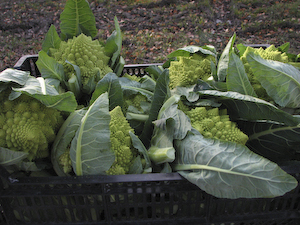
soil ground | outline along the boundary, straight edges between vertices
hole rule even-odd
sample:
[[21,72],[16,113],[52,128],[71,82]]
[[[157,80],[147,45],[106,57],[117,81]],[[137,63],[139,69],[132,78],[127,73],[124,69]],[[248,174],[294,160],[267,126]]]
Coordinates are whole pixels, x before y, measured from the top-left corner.
[[[94,0],[89,2],[96,19],[99,36],[105,40],[110,35],[114,28],[113,17],[117,16],[123,35],[123,47],[122,54],[127,63],[149,63],[164,62],[168,54],[178,48],[193,44],[200,46],[209,44],[215,46],[220,53],[223,49],[230,37],[236,32],[237,38],[236,43],[253,44],[272,44],[278,46],[290,41],[290,52],[299,54],[300,50],[300,0],[278,0],[274,1],[248,0],[203,0],[199,1],[177,0],[158,0],[154,1],[140,0],[126,0],[116,1]],[[12,67],[22,55],[37,54],[40,49],[46,33],[52,23],[59,30],[59,17],[65,5],[66,0],[6,0],[0,3],[0,71],[8,67]]]

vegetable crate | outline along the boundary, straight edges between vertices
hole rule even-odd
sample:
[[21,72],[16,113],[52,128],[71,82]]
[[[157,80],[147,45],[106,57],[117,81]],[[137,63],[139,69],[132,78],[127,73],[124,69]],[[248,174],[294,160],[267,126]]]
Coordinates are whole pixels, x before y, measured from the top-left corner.
[[[73,224],[87,225],[92,224],[173,224],[222,225],[293,225],[300,224],[300,186],[283,196],[275,198],[237,199],[222,199],[214,197],[206,193],[193,184],[186,180],[177,173],[158,173],[130,175],[66,177],[26,177],[8,173],[4,168],[0,166],[0,211],[0,222],[8,225],[27,224],[33,225],[52,224],[62,225]],[[38,55],[29,55],[21,58],[14,67],[29,72],[35,76],[39,76],[39,72],[35,64]],[[123,72],[142,76],[146,73],[145,69],[150,64],[139,64],[137,65],[126,65]],[[282,168],[300,181],[300,169],[292,166],[286,166]]]

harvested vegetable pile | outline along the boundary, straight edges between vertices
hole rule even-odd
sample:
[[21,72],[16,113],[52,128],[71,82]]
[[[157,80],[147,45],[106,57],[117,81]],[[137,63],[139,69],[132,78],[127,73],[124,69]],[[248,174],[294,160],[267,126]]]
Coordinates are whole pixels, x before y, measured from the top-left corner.
[[[211,195],[221,198],[267,198],[280,196],[294,189],[298,184],[296,179],[281,168],[291,162],[299,164],[300,110],[300,55],[289,53],[289,42],[281,46],[257,49],[241,44],[235,45],[236,33],[231,37],[222,52],[218,52],[213,45],[197,46],[192,45],[178,49],[167,55],[168,60],[162,65],[153,65],[148,67],[144,76],[140,77],[133,74],[122,74],[125,62],[121,55],[122,37],[118,20],[115,16],[115,29],[105,42],[98,40],[95,19],[88,3],[81,0],[68,0],[61,16],[60,35],[52,25],[45,37],[36,65],[41,73],[41,77],[33,77],[27,72],[11,69],[7,69],[0,73],[1,93],[11,105],[16,106],[16,101],[38,102],[46,113],[46,109],[55,110],[63,119],[51,134],[51,138],[46,139],[40,143],[43,151],[48,149],[49,157],[45,154],[41,157],[35,156],[39,151],[29,152],[25,149],[14,148],[14,139],[4,139],[10,143],[1,142],[0,164],[12,173],[21,172],[29,176],[31,172],[42,170],[50,176],[116,175],[177,172],[189,181]],[[17,116],[11,116],[12,112],[26,108],[21,105],[1,114],[8,122],[1,124],[1,137],[13,137],[12,133],[18,131],[19,127],[7,127],[14,122],[23,127]],[[42,115],[29,111],[34,119]],[[84,49],[99,49],[94,54]],[[32,139],[36,129],[28,137]]]

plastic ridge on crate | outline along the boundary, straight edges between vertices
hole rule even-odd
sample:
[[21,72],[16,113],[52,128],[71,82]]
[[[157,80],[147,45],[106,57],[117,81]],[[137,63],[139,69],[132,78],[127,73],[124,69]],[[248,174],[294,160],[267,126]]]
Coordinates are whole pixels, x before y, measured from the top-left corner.
[[[283,196],[275,198],[243,199],[222,199],[214,197],[201,190],[195,185],[183,178],[177,173],[159,173],[106,176],[57,177],[22,177],[10,174],[0,165],[0,209],[2,213],[0,217],[0,224],[15,225],[21,224],[34,225],[75,225],[105,225],[111,224],[120,225],[132,224],[141,225],[150,225],[155,224],[160,225],[245,225],[295,225],[300,224],[300,186]],[[40,75],[35,65],[38,55],[29,55],[21,57],[14,68],[29,71],[34,75]],[[142,75],[146,74],[145,70],[148,66],[161,64],[133,64],[124,66],[124,72],[131,74]],[[300,181],[300,168],[290,165],[281,167]]]

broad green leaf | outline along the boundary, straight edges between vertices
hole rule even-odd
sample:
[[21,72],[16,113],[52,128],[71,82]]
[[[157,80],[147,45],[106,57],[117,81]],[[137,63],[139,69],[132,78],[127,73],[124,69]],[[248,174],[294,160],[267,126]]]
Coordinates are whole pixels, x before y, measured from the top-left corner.
[[74,137],[76,132],[80,126],[81,120],[85,114],[87,110],[85,109],[82,109],[72,112],[64,122],[56,136],[56,137],[52,145],[51,154],[51,160],[54,169],[58,176],[65,176],[67,175],[62,167],[59,163],[59,158],[63,153],[71,151],[69,149],[69,147],[71,142]]
[[56,61],[55,59],[47,55],[48,54],[44,51],[41,51],[37,54],[39,55],[36,64],[43,78],[51,78],[56,79],[62,82],[63,80],[64,82],[64,72],[63,65],[57,62]]
[[142,82],[135,81],[125,77],[120,77],[119,80],[120,83],[123,91],[124,96],[128,96],[137,94],[138,93],[139,93],[145,96],[150,102],[153,98],[154,92],[153,90],[147,90],[149,89],[147,85],[146,87]]
[[155,164],[160,164],[168,162],[173,162],[175,159],[175,150],[173,145],[174,139],[182,139],[186,136],[187,132],[192,129],[191,124],[189,119],[182,111],[177,109],[178,107],[178,102],[180,99],[180,95],[173,95],[168,99],[167,99],[161,108],[157,118],[157,120],[153,121],[154,125],[155,125],[153,133],[150,144],[150,148],[148,149],[149,155],[152,160]]
[[56,30],[54,25],[52,24],[49,29],[42,44],[42,50],[46,52],[51,48],[53,48],[58,49],[60,46],[61,40]]
[[88,1],[84,0],[68,0],[65,6],[63,11],[60,15],[60,29],[62,33],[63,37],[71,38],[72,37],[77,36],[81,33],[83,33],[88,36],[94,37],[96,36],[98,31],[97,31],[95,18],[91,9],[90,9]]
[[156,86],[154,91],[154,95],[151,104],[151,106],[148,119],[145,123],[142,133],[139,138],[141,139],[147,149],[148,145],[149,147],[151,136],[152,136],[153,128],[154,128],[152,122],[156,120],[159,112],[166,99],[169,97],[170,91],[168,86],[169,84],[169,77],[168,70],[164,70],[164,71],[160,76],[157,81]]
[[202,97],[206,97],[213,98],[219,102],[225,105],[227,109],[230,116],[236,119],[257,120],[266,120],[279,122],[289,126],[298,126],[298,119],[294,117],[290,114],[283,111],[279,109],[272,104],[263,100],[251,96],[245,95],[235,92],[223,92],[212,90],[203,90],[205,91],[200,91],[196,92]]
[[81,86],[82,88],[81,75],[80,69],[77,65],[73,64],[67,60],[65,61],[68,65],[69,63],[73,68],[75,72],[75,75],[73,72],[72,74],[66,83],[67,87],[67,89],[73,92],[76,97],[76,98],[80,98],[82,94]]
[[113,72],[114,70],[114,72],[117,76],[121,76],[124,68],[124,66],[126,63],[125,64],[125,59],[120,55],[119,54],[119,58],[118,62],[114,68]]
[[154,79],[147,75],[145,75],[141,78],[140,83],[141,81],[141,88],[154,92],[156,84],[156,81]]
[[57,109],[61,111],[72,112],[76,110],[77,106],[77,102],[75,98],[74,93],[70,92],[66,92],[61,94],[59,94],[55,88],[56,87],[51,86],[46,83],[46,80],[41,77],[37,78],[33,77],[30,77],[27,81],[25,85],[19,88],[12,88],[13,92],[10,94],[9,99],[12,100],[16,98],[22,93],[26,94],[38,100],[48,107]]
[[246,73],[245,70],[243,63],[240,59],[235,53],[231,52],[230,54],[228,67],[226,81],[228,91],[232,91],[240,93],[246,95],[257,97],[257,96],[253,89]]
[[121,106],[122,109],[123,105],[123,94],[119,80],[115,73],[107,73],[97,84],[95,90],[92,95],[90,103],[90,105],[102,94],[106,92],[108,93],[109,103],[109,109],[110,111],[116,107],[117,106]]
[[254,152],[267,158],[274,162],[278,163],[289,160],[294,160],[299,159],[300,147],[300,126],[294,126],[292,127],[281,124],[268,121],[238,121],[238,127],[250,137],[247,142],[247,146]]
[[241,44],[237,44],[236,47],[238,51],[239,56],[242,56],[246,50],[248,46],[244,46],[246,45],[239,43]]
[[8,68],[0,72],[0,82],[7,83],[14,83],[20,85],[24,85],[27,81],[30,75],[30,73],[26,71],[17,70],[17,69]]
[[144,170],[148,171],[151,170],[151,161],[148,154],[147,150],[139,138],[134,133],[130,132],[129,132],[132,142],[133,147],[138,150],[138,152],[142,155],[145,160],[145,165],[143,169]]
[[205,139],[202,135],[190,133],[183,141],[175,141],[177,152],[177,160],[176,164],[172,166],[174,170],[178,171],[181,175],[204,191],[216,197],[233,199],[242,198],[272,198],[283,195],[297,187],[298,183],[296,179],[282,170],[278,165],[250,151],[246,146],[237,144],[230,142],[224,142],[219,140],[209,139]]
[[[117,61],[120,56],[120,54],[122,46],[122,36],[119,24],[116,16],[114,17],[115,29],[113,32],[110,37],[107,38],[105,46],[105,53],[111,57],[110,62],[110,66],[115,72],[115,70],[117,66]],[[122,59],[119,63],[123,63]]]
[[288,52],[288,51],[290,47],[290,43],[288,42],[285,43],[278,47],[278,50],[282,52]]
[[199,52],[206,55],[211,55],[216,56],[215,49],[211,48],[207,48],[196,46],[194,46],[190,45],[192,46],[188,46],[181,48],[180,48],[174,51],[168,55],[166,56],[169,58],[177,57],[179,56],[188,57],[192,54]]
[[148,66],[145,70],[149,75],[150,77],[151,75],[152,79],[156,81],[160,75],[163,71],[164,69],[160,66],[154,65],[150,65],[152,66]]
[[260,56],[250,52],[247,56],[247,59],[255,76],[260,83],[266,91],[269,96],[279,105],[283,107],[298,108],[300,107],[300,71],[296,68],[286,63],[262,59]]
[[89,108],[82,119],[79,127],[76,133],[74,138],[71,143],[70,151],[70,155],[74,171],[77,176],[86,175],[105,175],[107,170],[111,167],[115,159],[114,153],[110,147],[110,134],[109,125],[110,121],[108,93],[103,93],[105,94],[100,95]]
[[28,153],[21,151],[15,151],[5,148],[0,147],[0,165],[5,166],[9,166],[17,164],[23,161],[23,159],[26,159],[28,155]]
[[234,43],[236,38],[236,34],[234,34],[230,39],[223,51],[219,59],[217,67],[217,73],[218,81],[222,81],[221,82],[225,81],[227,73],[228,66],[230,54],[231,50],[232,51]]

